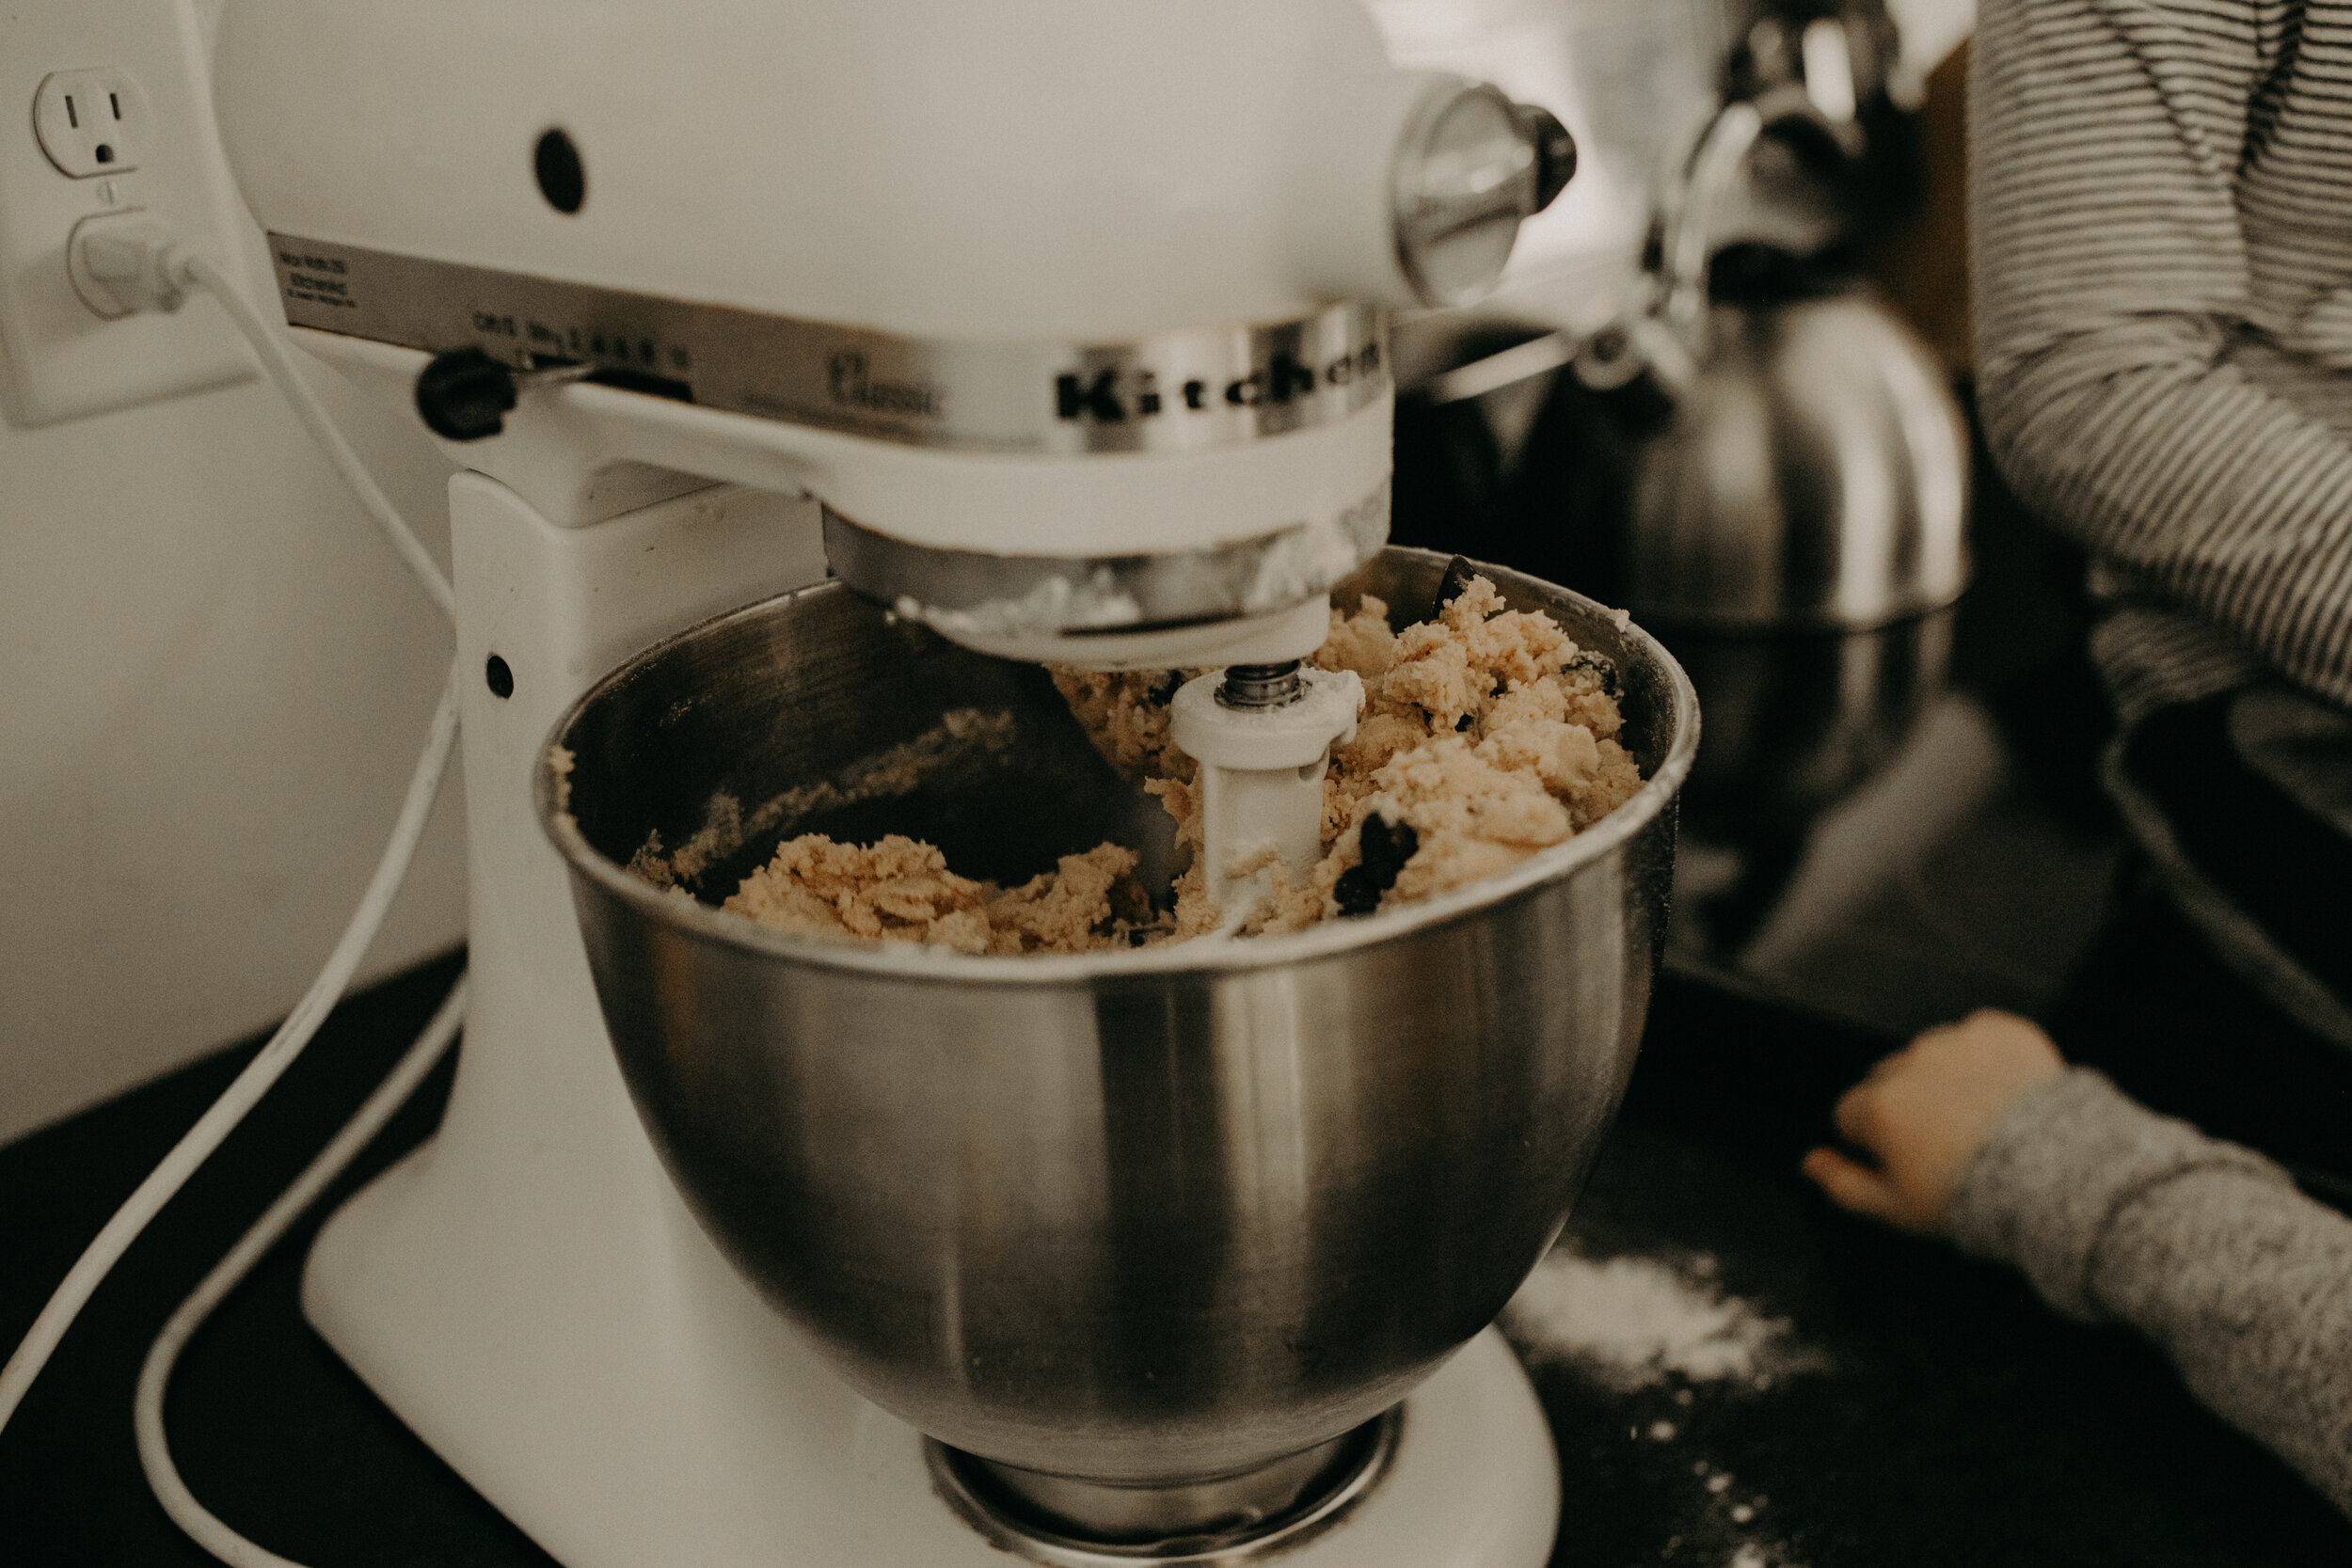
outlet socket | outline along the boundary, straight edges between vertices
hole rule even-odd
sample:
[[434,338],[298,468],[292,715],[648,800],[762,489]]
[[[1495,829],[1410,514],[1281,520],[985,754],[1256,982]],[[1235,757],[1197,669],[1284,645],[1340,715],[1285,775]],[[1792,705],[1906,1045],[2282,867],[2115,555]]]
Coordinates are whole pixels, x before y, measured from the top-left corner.
[[85,179],[136,170],[147,127],[146,98],[134,76],[116,68],[57,71],[41,80],[34,100],[34,127],[40,145],[55,167],[69,178]]
[[108,316],[81,293],[69,270],[69,241],[84,221],[137,211],[186,251],[202,251],[252,288],[247,220],[222,155],[212,110],[208,66],[191,0],[44,0],[0,8],[0,413],[18,427],[40,426],[252,378],[247,350],[215,301],[198,292],[178,312]]

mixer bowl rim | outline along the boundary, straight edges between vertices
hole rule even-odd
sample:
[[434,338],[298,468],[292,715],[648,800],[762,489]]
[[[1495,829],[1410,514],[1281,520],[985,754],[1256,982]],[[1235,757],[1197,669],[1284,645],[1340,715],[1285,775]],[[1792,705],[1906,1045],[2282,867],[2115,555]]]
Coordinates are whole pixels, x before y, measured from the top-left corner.
[[[1082,954],[968,955],[924,943],[794,936],[656,887],[589,845],[568,808],[570,765],[563,738],[585,709],[676,645],[771,612],[780,605],[831,592],[851,592],[839,579],[825,579],[722,612],[636,652],[567,705],[540,747],[533,767],[533,804],[540,825],[574,874],[585,877],[647,919],[747,953],[830,969],[865,972],[902,981],[1036,987],[1190,974],[1231,973],[1302,963],[1449,924],[1519,897],[1611,854],[1662,813],[1687,779],[1698,745],[1700,718],[1695,689],[1677,660],[1656,638],[1628,617],[1620,629],[1663,671],[1673,694],[1674,738],[1663,760],[1639,790],[1598,823],[1507,871],[1397,909],[1323,922],[1299,932],[1244,938],[1199,938],[1141,948]],[[1571,590],[1543,585],[1601,618],[1622,613]],[[1391,545],[1384,549],[1440,563],[1451,556]],[[1539,581],[1506,568],[1472,562],[1485,576]]]

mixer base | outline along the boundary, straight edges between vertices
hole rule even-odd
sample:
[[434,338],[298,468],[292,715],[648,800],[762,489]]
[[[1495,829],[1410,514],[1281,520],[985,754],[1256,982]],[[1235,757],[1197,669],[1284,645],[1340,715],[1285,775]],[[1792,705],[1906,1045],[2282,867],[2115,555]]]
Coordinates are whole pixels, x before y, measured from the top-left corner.
[[[490,1501],[568,1568],[635,1568],[653,1560],[721,1568],[1002,1568],[1019,1557],[1044,1563],[1181,1563],[1183,1556],[1053,1557],[1034,1544],[989,1539],[943,1496],[918,1433],[854,1394],[720,1260],[672,1195],[660,1194],[635,1225],[610,1231],[609,1269],[572,1252],[593,1226],[508,1250],[491,1242],[502,1205],[472,1203],[466,1220],[440,1207],[467,1196],[435,1180],[430,1146],[339,1212],[312,1256],[304,1292],[312,1322],[389,1404]],[[1532,1386],[1499,1333],[1487,1329],[1406,1401],[1387,1465],[1320,1531],[1293,1533],[1278,1551],[1282,1568],[1538,1568],[1549,1556],[1561,1498],[1556,1455]],[[617,1255],[653,1242],[632,1277]]]

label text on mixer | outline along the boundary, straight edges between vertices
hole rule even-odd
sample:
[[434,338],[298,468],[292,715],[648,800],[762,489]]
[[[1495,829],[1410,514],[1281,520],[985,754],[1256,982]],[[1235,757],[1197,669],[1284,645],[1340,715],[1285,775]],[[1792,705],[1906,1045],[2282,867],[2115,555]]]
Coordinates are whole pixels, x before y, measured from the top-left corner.
[[[1318,367],[1278,352],[1264,365],[1220,384],[1195,377],[1181,382],[1182,405],[1188,411],[1206,411],[1216,398],[1231,407],[1247,408],[1286,404],[1314,395],[1324,388],[1343,388],[1376,374],[1382,364],[1381,345],[1372,341]],[[1116,367],[1058,374],[1056,381],[1056,409],[1058,420],[1110,424],[1159,415],[1166,406],[1154,371],[1126,372]]]

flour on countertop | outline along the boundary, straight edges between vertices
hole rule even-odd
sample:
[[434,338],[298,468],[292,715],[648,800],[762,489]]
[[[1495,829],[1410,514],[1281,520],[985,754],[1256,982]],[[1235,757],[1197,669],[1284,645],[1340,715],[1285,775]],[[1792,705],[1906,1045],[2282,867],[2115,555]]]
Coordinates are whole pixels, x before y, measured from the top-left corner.
[[1732,1382],[1761,1389],[1779,1378],[1827,1368],[1822,1353],[1796,1341],[1788,1320],[1767,1316],[1751,1301],[1726,1293],[1712,1280],[1713,1259],[1703,1255],[1680,1266],[1658,1259],[1629,1256],[1597,1260],[1559,1249],[1546,1257],[1503,1311],[1502,1325],[1530,1360],[1572,1365],[1614,1391],[1629,1392],[1658,1386],[1677,1376],[1693,1383]]

